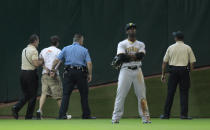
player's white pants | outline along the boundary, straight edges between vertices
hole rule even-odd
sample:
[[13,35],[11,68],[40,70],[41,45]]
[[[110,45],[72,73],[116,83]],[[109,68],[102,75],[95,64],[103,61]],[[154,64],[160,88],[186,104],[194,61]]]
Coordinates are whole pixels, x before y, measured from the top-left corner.
[[145,118],[145,116],[149,116],[149,113],[148,108],[146,103],[146,105],[147,111],[143,113],[141,105],[142,98],[143,99],[146,101],[146,90],[144,80],[144,76],[143,76],[141,68],[134,70],[129,69],[125,68],[122,68],[120,71],[120,73],[118,79],[118,85],[116,97],[115,102],[114,110],[112,118],[112,120],[120,120],[121,116],[122,117],[124,110],[124,102],[127,95],[131,87],[132,83],[133,83],[134,88],[136,96],[137,96],[138,102],[138,109],[139,115],[143,118]]

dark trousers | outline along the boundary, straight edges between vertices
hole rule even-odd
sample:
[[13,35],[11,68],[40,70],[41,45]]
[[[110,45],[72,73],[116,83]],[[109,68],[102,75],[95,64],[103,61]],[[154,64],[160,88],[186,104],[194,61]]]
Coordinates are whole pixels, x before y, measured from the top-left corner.
[[64,118],[68,109],[69,102],[70,96],[72,92],[74,89],[75,85],[77,85],[77,87],[80,93],[81,98],[81,102],[83,114],[82,116],[83,118],[91,116],[90,115],[90,111],[88,103],[88,86],[87,77],[87,73],[83,72],[80,70],[71,69],[67,71],[65,71],[64,76],[63,90],[63,94],[62,101],[59,113],[59,118]]
[[170,113],[174,98],[175,93],[176,91],[177,85],[179,85],[180,95],[181,112],[181,116],[188,116],[188,101],[189,93],[190,83],[190,79],[189,72],[186,67],[170,67],[169,73],[170,71],[170,73],[168,81],[168,90],[166,102],[165,101],[164,114],[166,116],[170,116]]
[[32,119],[34,110],[35,108],[36,100],[38,85],[38,76],[36,70],[22,70],[21,73],[20,78],[21,88],[23,95],[23,97],[19,100],[17,104],[14,105],[15,109],[17,112],[21,110],[20,109],[27,103],[25,102],[28,102],[27,113],[26,111],[25,119]]

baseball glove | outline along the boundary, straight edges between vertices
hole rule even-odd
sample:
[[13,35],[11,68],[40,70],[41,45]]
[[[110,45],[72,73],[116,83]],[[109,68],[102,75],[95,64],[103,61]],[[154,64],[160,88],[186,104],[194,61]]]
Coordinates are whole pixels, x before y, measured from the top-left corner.
[[115,56],[112,61],[111,64],[111,66],[115,68],[116,69],[120,69],[122,64],[122,63],[119,58],[119,56]]

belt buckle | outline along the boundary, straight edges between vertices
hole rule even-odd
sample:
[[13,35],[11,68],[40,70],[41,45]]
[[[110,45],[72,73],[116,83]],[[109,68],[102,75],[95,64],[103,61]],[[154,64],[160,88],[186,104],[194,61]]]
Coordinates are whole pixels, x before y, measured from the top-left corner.
[[137,66],[134,66],[133,68],[132,66],[132,70],[136,70],[137,68]]
[[138,69],[137,68],[137,66],[130,66],[129,69],[134,70]]

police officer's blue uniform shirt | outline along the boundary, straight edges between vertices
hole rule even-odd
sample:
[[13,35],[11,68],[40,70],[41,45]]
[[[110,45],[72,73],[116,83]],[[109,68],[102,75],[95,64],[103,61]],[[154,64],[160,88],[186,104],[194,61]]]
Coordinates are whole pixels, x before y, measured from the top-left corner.
[[88,62],[91,62],[91,59],[87,49],[80,45],[79,43],[75,42],[73,44],[68,46],[64,47],[60,53],[59,54],[57,58],[60,60],[65,61],[64,63],[65,65],[80,66],[80,67],[82,66],[86,66],[87,61]]

